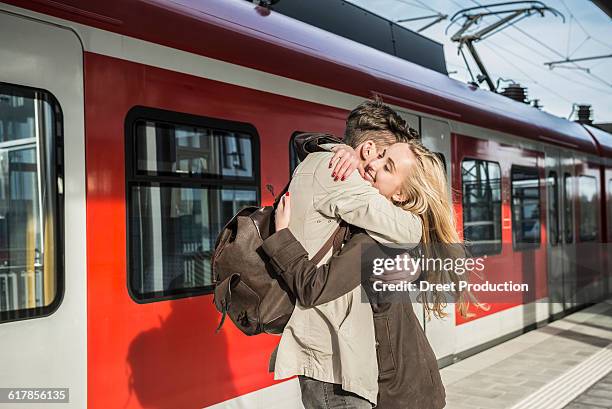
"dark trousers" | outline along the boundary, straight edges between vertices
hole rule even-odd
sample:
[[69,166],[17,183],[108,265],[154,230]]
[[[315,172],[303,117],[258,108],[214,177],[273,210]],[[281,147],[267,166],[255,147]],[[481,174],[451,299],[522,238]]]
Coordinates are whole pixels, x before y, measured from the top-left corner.
[[343,390],[340,384],[329,383],[302,376],[298,376],[302,395],[302,403],[306,409],[371,409],[372,405],[369,401],[353,393],[349,392]]

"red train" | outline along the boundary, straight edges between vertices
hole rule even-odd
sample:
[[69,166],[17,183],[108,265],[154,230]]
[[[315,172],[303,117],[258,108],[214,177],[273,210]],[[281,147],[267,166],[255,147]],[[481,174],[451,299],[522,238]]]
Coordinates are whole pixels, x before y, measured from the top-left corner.
[[0,384],[4,387],[69,387],[70,408],[201,408],[205,407],[270,408],[300,407],[296,381],[275,382],[267,371],[267,359],[279,339],[273,336],[245,337],[229,324],[215,334],[219,316],[212,304],[209,256],[216,234],[226,219],[244,204],[272,202],[267,185],[282,189],[291,172],[290,138],[298,131],[341,133],[348,110],[377,93],[419,130],[426,145],[444,156],[452,185],[459,226],[477,254],[486,255],[489,271],[506,271],[508,279],[532,284],[538,300],[515,299],[473,307],[469,319],[460,319],[449,306],[450,318],[422,323],[442,366],[610,294],[612,287],[609,241],[612,237],[612,135],[591,127],[573,123],[253,5],[241,0],[175,1],[4,0],[0,5],[0,172],[2,261],[0,268]]

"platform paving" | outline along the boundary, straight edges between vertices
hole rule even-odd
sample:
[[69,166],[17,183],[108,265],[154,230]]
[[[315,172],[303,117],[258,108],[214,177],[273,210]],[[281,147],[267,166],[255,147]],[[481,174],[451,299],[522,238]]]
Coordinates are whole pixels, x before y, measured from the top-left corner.
[[564,407],[564,409],[612,409],[612,372],[609,373],[589,388],[589,389],[582,393],[569,404]]
[[[612,377],[608,372],[612,365],[612,298],[508,341],[442,369],[441,372],[447,395],[446,409],[505,409],[550,408],[561,409],[612,408]],[[546,396],[557,396],[556,400]]]

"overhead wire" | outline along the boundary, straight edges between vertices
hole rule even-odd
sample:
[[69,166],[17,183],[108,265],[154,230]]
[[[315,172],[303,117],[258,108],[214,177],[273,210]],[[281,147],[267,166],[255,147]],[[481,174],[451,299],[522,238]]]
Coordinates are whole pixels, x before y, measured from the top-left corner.
[[[586,37],[572,53],[567,56],[568,59],[574,55],[589,39],[612,50],[612,46],[598,39],[593,37],[580,22],[576,16],[573,13],[567,4],[564,0],[560,0],[570,16],[571,19],[573,19],[583,32]],[[587,70],[587,74],[591,74],[591,77],[595,78],[609,86],[612,86],[612,85],[596,75],[590,72],[594,66],[592,66]],[[577,66],[575,62],[573,66]]]
[[611,50],[612,50],[612,46],[596,38],[592,38],[591,36],[591,40],[596,42],[606,47]]
[[420,0],[413,0],[420,4],[424,7],[428,8],[431,11],[441,14],[440,12],[434,9],[422,1]]
[[612,46],[608,44],[594,38],[593,37],[580,22],[579,20],[573,13],[569,7],[564,0],[560,0],[563,5],[570,15],[572,17],[573,17],[576,22],[576,24],[580,27],[584,34],[590,37],[595,41],[600,43],[605,46],[611,49],[612,49]]
[[[528,44],[505,32],[500,33],[513,41],[529,50],[541,58],[546,59],[552,58],[542,53],[543,51],[550,52],[562,58],[566,57],[561,53],[518,27],[514,26],[518,21],[510,25],[520,32],[542,46],[546,50],[538,49]],[[563,75],[555,71],[551,71],[527,58],[503,47],[495,43],[495,46],[511,54],[537,68],[566,81],[578,84],[598,92],[609,94],[609,91],[604,90],[592,85],[584,83]],[[439,11],[424,3],[420,0],[393,0],[401,3],[434,12],[439,13]],[[604,84],[610,86],[606,81],[591,73],[581,71],[577,73],[586,80]],[[585,34],[589,35],[582,24],[578,21],[564,2],[564,5],[573,19]],[[463,59],[466,66],[465,70],[473,77],[464,54]],[[466,7],[455,0],[451,0],[455,5],[461,9]],[[488,8],[475,0],[469,0],[473,3],[488,10]],[[546,87],[529,76],[533,82],[546,89]],[[574,53],[584,45],[581,44],[571,52]],[[527,73],[521,70],[524,75],[528,77]],[[499,31],[496,31],[486,36],[487,37]],[[599,42],[608,47],[607,43]],[[549,92],[556,93],[550,89],[548,89]],[[420,4],[414,4],[415,1]],[[597,39],[590,38],[595,41]]]
[[564,0],[559,0],[563,5],[566,10],[567,10],[568,14],[576,20],[576,23],[581,29],[584,33],[585,35],[589,35],[589,34],[584,27],[573,14],[569,7],[567,5]]
[[[534,52],[541,56],[541,51],[536,49],[533,47],[517,39],[506,32],[501,32],[501,34],[510,39],[516,42],[526,48],[529,49]],[[477,5],[481,7],[484,7],[482,4],[474,0],[469,0],[472,2]],[[457,1],[453,0],[452,1],[462,9],[466,6],[459,4]],[[496,18],[501,19],[499,16]],[[485,7],[487,11],[489,9]]]
[[[560,53],[556,50],[544,43],[540,40],[514,25],[511,26],[516,30],[517,30],[531,39],[544,47],[555,54],[561,57],[564,57],[562,53]],[[475,0],[469,0],[478,6],[481,7],[485,8],[485,10],[490,11],[490,9],[479,2]],[[501,20],[502,18],[498,16],[496,16],[497,18]]]
[[[596,42],[609,48],[612,49],[610,46],[605,43],[594,38],[593,37],[580,22],[569,7],[564,0],[560,0],[563,5],[571,17],[581,29],[586,36],[585,40],[581,43],[577,49],[572,52],[572,54],[565,57],[568,59],[581,47],[590,39],[593,40],[597,40]],[[593,73],[592,69],[585,69],[579,73],[584,77],[586,75],[593,78],[609,87],[612,87],[612,83],[607,82],[606,80]],[[581,67],[575,63],[571,63],[576,67]]]
[[524,19],[528,17],[527,13],[509,24],[503,25],[483,37],[481,37],[481,40],[483,40],[490,37],[495,34],[509,27],[513,26]]
[[459,7],[459,9],[461,9],[466,8],[461,4],[459,3],[455,0],[451,0],[455,5]]
[[573,16],[570,16],[569,23],[567,39],[566,46],[566,55],[569,56],[569,51],[571,39],[571,32],[572,28]]
[[579,20],[573,13],[567,4],[564,0],[559,0],[563,5],[567,11],[570,16],[570,18],[574,20],[579,27],[583,32],[587,38],[604,46],[611,50],[612,50],[612,45],[610,45],[592,36],[590,32],[586,30],[586,28],[581,24]]
[[508,53],[525,62],[541,70],[545,71],[551,75],[553,75],[565,80],[571,83],[575,83],[591,89],[609,95],[610,91],[597,88],[594,86],[580,82],[572,78],[567,77],[557,72],[548,70],[548,69],[541,65],[536,63],[529,59],[513,51],[498,44],[495,44],[496,47],[503,50]]
[[512,27],[516,30],[517,30],[523,34],[537,43],[541,45],[558,56],[564,58],[562,57],[566,57],[561,53],[535,37],[518,27],[514,26]]
[[609,61],[604,60],[606,59],[602,59],[598,61],[593,64],[590,68],[591,69],[592,69],[598,66],[609,62]]
[[598,80],[609,87],[611,87],[612,89],[612,83],[610,83],[605,80],[597,75],[593,74],[590,69],[589,71],[585,71],[584,73]]
[[419,4],[406,0],[394,0],[394,1],[408,5],[439,14],[441,13],[419,0],[413,0],[418,2]]
[[[516,26],[512,27],[522,33],[556,55],[561,58],[566,59],[564,55],[523,30]],[[579,73],[586,79],[590,81],[597,80],[595,81],[610,86],[612,86],[604,80],[591,72],[586,72],[580,71]],[[525,47],[530,49],[535,52],[540,56],[548,59],[549,57],[544,56],[542,53],[527,45],[503,31],[502,34]],[[569,13],[574,19],[582,30],[588,35],[589,34],[584,27],[579,22],[565,3],[563,3]],[[480,7],[482,7],[489,11],[489,9],[476,0],[469,0],[473,3]],[[577,68],[582,68],[577,63],[572,63],[573,66]],[[586,75],[591,78],[585,78],[584,75]],[[571,79],[566,79],[569,81],[574,81]],[[502,17],[497,16],[498,20]],[[602,42],[602,44],[606,44]]]
[[[611,49],[612,47],[604,42],[590,36],[590,34],[562,0],[561,0],[570,15],[570,29],[568,29],[568,38],[566,46],[566,55],[520,28],[515,25],[519,21],[516,21],[509,25],[542,48],[537,48],[513,36],[506,32],[501,32],[501,34],[521,46],[529,50],[539,57],[545,59],[552,59],[553,55],[564,59],[573,55],[582,48],[589,39]],[[609,91],[600,88],[595,85],[587,84],[572,77],[568,77],[558,72],[552,71],[524,56],[495,43],[494,46],[514,56],[539,69],[568,82],[577,84],[585,87],[597,92],[609,95]],[[498,53],[486,44],[486,47],[516,69],[532,83],[565,101],[570,102],[570,100],[550,87],[548,87],[535,79],[512,61]],[[588,37],[569,53],[570,49],[572,32],[574,22]],[[592,73],[579,71],[576,74],[587,81],[612,86],[603,79]],[[426,9],[433,12],[440,13],[439,11],[427,5],[420,0],[393,0],[395,1],[422,9]],[[473,76],[465,55],[461,55],[465,63],[465,67],[455,64],[451,64],[468,72],[473,79]],[[460,9],[466,8],[456,0],[450,1]],[[488,8],[475,0],[469,0],[473,3],[488,10]],[[487,35],[487,38],[500,31],[496,29],[494,32]],[[574,63],[573,63],[574,68],[583,68]]]
[[590,39],[590,37],[588,36],[571,52],[573,53],[569,53],[567,57],[570,58]]
[[533,83],[545,90],[562,99],[569,103],[573,102],[565,97],[554,90],[544,85],[530,75],[517,65],[507,58],[495,50],[491,47],[483,43],[482,45],[500,58],[502,59],[519,71]]

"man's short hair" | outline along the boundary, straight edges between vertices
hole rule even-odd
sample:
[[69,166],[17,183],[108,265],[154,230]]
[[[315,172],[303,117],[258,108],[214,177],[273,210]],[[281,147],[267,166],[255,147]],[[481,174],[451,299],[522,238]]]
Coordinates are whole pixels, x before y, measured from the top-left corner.
[[417,131],[409,126],[406,121],[402,118],[390,107],[382,102],[378,97],[373,100],[369,100],[365,101],[351,111],[347,118],[344,139],[344,143],[354,148],[368,140],[372,140],[379,148],[388,146],[397,142],[404,142],[415,139],[419,139],[420,137]]

